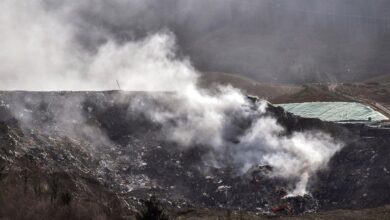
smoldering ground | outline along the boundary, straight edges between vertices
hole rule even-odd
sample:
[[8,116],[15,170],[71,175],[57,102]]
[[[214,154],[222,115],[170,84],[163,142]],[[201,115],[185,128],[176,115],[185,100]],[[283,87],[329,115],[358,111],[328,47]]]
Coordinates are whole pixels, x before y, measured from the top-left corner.
[[[308,178],[324,167],[333,155],[343,146],[326,134],[315,132],[300,132],[286,136],[284,130],[274,119],[264,115],[267,104],[263,101],[256,103],[254,107],[240,91],[231,87],[221,87],[212,92],[197,88],[197,79],[200,73],[195,69],[188,58],[177,55],[178,51],[175,36],[172,32],[166,30],[154,32],[143,38],[131,37],[119,40],[115,31],[109,29],[104,25],[96,27],[92,25],[88,31],[79,32],[89,22],[85,19],[75,20],[71,16],[78,18],[78,11],[91,9],[93,13],[101,14],[104,21],[105,16],[114,16],[113,23],[118,19],[110,12],[99,8],[106,4],[99,1],[71,2],[58,3],[51,1],[35,1],[23,2],[4,0],[0,4],[4,12],[0,17],[0,32],[3,37],[0,46],[5,49],[0,52],[0,74],[3,79],[0,83],[0,88],[4,90],[32,90],[36,91],[61,90],[106,90],[115,89],[117,79],[123,90],[162,91],[171,91],[174,95],[155,94],[147,98],[128,103],[129,114],[139,114],[160,125],[167,140],[175,142],[184,150],[200,145],[210,148],[209,153],[204,162],[216,167],[233,166],[243,173],[254,165],[267,164],[275,168],[274,176],[298,180],[295,188],[291,193],[300,194],[305,193]],[[112,145],[101,129],[88,123],[78,107],[85,100],[79,99],[70,99],[68,104],[61,105],[58,101],[53,106],[56,120],[51,124],[59,129],[63,127],[70,131],[78,127],[85,128],[82,133],[89,140],[99,140],[108,145]],[[27,127],[34,128],[33,120],[36,115],[25,111],[29,102],[50,103],[47,99],[25,100],[17,104],[19,111],[14,112],[16,118]],[[137,18],[138,7],[145,6],[144,2],[117,1],[112,3],[112,8],[123,9],[124,4],[137,5],[129,13]],[[237,133],[236,120],[250,120],[250,127],[242,133]],[[239,139],[233,143],[228,139],[234,135]],[[68,132],[68,136],[77,136],[81,134]],[[84,43],[89,40],[93,49]],[[94,139],[97,135],[103,139]]]

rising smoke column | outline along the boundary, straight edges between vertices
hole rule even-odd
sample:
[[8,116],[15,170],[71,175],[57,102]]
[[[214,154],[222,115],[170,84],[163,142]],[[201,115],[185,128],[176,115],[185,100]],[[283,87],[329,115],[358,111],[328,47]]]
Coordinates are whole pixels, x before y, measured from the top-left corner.
[[[2,37],[0,44],[0,75],[2,79],[0,83],[0,90],[32,90],[39,91],[62,90],[106,90],[117,89],[116,80],[120,81],[123,90],[143,90],[152,91],[180,90],[186,85],[195,80],[196,75],[188,60],[183,59],[179,61],[175,59],[175,42],[171,32],[165,31],[151,35],[137,41],[130,41],[123,44],[118,42],[108,34],[98,33],[103,36],[105,43],[101,44],[92,52],[83,47],[77,39],[78,29],[71,21],[71,13],[78,4],[69,3],[63,10],[46,10],[44,1],[34,0],[26,2],[19,1],[5,0],[0,2],[3,12],[0,16],[0,33]],[[90,35],[99,35],[94,32]]]
[[[76,40],[77,29],[66,15],[73,6],[65,7],[66,10],[47,10],[40,1],[30,1],[26,3],[8,0],[3,0],[0,5],[4,12],[0,16],[0,35],[4,37],[0,43],[0,47],[4,49],[0,51],[0,89],[5,90],[17,89],[22,90],[107,90],[116,88],[116,80],[120,81],[123,90],[161,91],[170,91],[174,95],[151,95],[151,100],[157,100],[158,106],[146,100],[128,104],[131,110],[145,115],[151,120],[162,125],[166,138],[177,143],[184,150],[197,145],[208,147],[211,153],[205,162],[218,167],[232,164],[243,173],[251,167],[258,164],[270,164],[276,169],[273,175],[289,179],[294,178],[300,180],[292,193],[299,194],[305,193],[308,178],[318,170],[323,168],[336,151],[343,145],[335,142],[330,136],[321,133],[307,132],[298,132],[288,136],[283,136],[283,129],[274,118],[263,117],[267,104],[263,102],[258,103],[256,109],[252,109],[244,94],[232,87],[221,87],[214,91],[208,91],[197,88],[198,73],[192,66],[188,58],[178,58],[176,54],[177,49],[174,35],[168,31],[153,33],[142,39],[124,42],[119,42],[106,33],[99,33],[99,37],[103,36],[104,40],[95,50],[88,50]],[[249,119],[254,121],[245,134],[240,135],[238,144],[233,144],[227,139],[236,129],[234,119]],[[69,120],[69,115],[58,115],[65,118]],[[232,158],[231,162],[225,158]]]

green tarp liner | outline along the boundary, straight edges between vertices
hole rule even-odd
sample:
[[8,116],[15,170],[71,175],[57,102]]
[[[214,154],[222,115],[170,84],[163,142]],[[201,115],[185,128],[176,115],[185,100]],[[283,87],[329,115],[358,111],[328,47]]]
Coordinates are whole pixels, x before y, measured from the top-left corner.
[[311,118],[318,118],[325,121],[343,121],[368,120],[370,117],[372,121],[377,121],[388,120],[388,118],[379,112],[376,111],[370,107],[360,103],[350,102],[307,102],[305,103],[301,103],[281,104],[275,105],[283,107],[287,111],[294,114],[302,117]]

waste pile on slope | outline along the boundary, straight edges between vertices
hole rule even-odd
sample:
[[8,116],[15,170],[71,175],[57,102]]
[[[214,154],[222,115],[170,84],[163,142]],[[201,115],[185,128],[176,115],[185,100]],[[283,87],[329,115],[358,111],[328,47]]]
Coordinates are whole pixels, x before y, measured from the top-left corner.
[[[164,138],[161,125],[139,114],[132,114],[128,104],[135,99],[147,99],[150,94],[139,92],[128,93],[122,92],[82,92],[48,93],[4,92],[0,94],[1,148],[0,161],[2,176],[9,176],[0,180],[0,184],[10,189],[15,181],[20,185],[21,193],[31,201],[47,199],[50,203],[66,203],[68,193],[71,197],[71,205],[79,204],[81,213],[86,213],[92,209],[109,217],[132,215],[141,205],[140,200],[156,195],[168,210],[173,210],[200,207],[249,210],[263,213],[272,212],[301,213],[315,211],[323,208],[337,208],[342,207],[357,208],[381,205],[387,202],[386,193],[390,184],[378,177],[386,173],[388,162],[384,160],[385,146],[390,142],[386,138],[366,140],[341,125],[293,116],[276,107],[268,106],[267,113],[262,117],[273,116],[285,128],[287,137],[296,131],[317,130],[330,134],[336,139],[345,139],[347,146],[332,159],[329,168],[309,180],[309,195],[291,197],[287,195],[292,183],[285,179],[271,175],[273,168],[264,163],[253,167],[243,174],[238,173],[233,167],[214,167],[204,162],[203,158],[207,156],[209,149],[201,145],[197,145],[184,149],[177,144]],[[6,201],[4,195],[6,190],[0,190],[0,215],[7,211],[4,205]],[[239,127],[244,130],[250,125],[251,121],[243,121]],[[232,142],[237,142],[237,137],[229,137]]]

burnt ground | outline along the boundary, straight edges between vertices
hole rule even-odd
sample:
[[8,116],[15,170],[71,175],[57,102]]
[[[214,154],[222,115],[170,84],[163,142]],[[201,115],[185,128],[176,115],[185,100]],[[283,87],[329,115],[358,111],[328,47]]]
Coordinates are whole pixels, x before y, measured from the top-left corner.
[[[350,214],[360,216],[379,212],[381,217],[388,216],[387,206],[390,202],[390,159],[390,134],[379,130],[369,134],[363,133],[361,125],[348,126],[297,117],[285,112],[280,108],[268,107],[268,115],[273,115],[286,129],[286,136],[294,131],[321,130],[346,143],[345,147],[332,158],[327,169],[321,171],[309,181],[311,195],[284,199],[284,189],[289,187],[289,183],[282,179],[270,178],[265,174],[273,169],[260,164],[245,175],[238,175],[233,168],[212,168],[202,162],[208,150],[203,146],[193,146],[187,150],[182,150],[174,143],[164,140],[161,126],[138,114],[133,114],[128,104],[136,99],[147,99],[149,94],[138,92],[61,92],[45,93],[23,92],[0,92],[0,218],[14,219],[131,219],[142,206],[142,201],[153,195],[157,196],[165,210],[173,217],[180,219],[212,218],[220,217],[244,219],[290,216],[293,220],[295,215],[309,219],[341,216]],[[239,126],[244,130],[251,121],[246,121]]]

